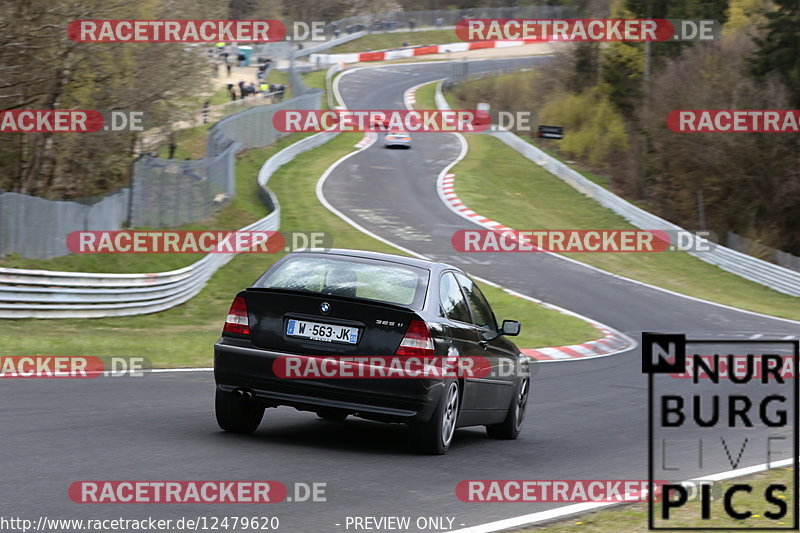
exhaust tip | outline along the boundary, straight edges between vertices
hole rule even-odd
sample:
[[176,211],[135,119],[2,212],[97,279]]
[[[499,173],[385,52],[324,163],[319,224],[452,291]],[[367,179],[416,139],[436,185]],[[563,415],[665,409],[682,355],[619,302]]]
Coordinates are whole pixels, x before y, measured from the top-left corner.
[[247,400],[252,400],[256,397],[253,392],[247,389],[237,388],[232,391],[235,396],[242,399]]

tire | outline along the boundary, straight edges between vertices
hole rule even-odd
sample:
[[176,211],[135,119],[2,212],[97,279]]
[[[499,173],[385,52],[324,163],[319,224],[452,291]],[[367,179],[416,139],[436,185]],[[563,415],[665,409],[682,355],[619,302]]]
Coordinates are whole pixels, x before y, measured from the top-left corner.
[[219,427],[225,431],[234,433],[249,434],[253,433],[258,427],[262,420],[264,412],[264,407],[259,406],[257,403],[239,398],[232,393],[224,392],[216,389],[215,404],[216,419]]
[[413,447],[420,453],[434,455],[442,455],[447,452],[452,442],[460,407],[460,388],[458,382],[454,380],[445,382],[445,391],[430,420],[425,423],[418,423],[410,425],[410,436]]
[[318,411],[317,416],[322,419],[328,421],[332,421],[339,422],[344,421],[348,417],[348,413],[340,411],[331,410],[329,411]]
[[508,409],[506,417],[502,423],[486,426],[487,433],[489,437],[498,439],[513,440],[517,438],[521,430],[525,417],[530,385],[529,378],[525,377],[519,381],[511,404]]

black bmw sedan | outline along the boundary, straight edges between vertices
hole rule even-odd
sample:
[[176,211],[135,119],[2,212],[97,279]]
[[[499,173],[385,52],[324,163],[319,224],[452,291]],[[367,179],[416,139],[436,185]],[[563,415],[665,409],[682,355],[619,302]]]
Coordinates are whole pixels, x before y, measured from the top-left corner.
[[475,282],[459,269],[446,264],[381,253],[336,249],[324,252],[305,251],[288,254],[266,271],[252,286],[240,292],[233,300],[220,340],[215,344],[216,418],[223,431],[253,433],[261,422],[266,408],[284,406],[315,412],[324,419],[343,420],[350,415],[378,421],[407,423],[413,447],[424,453],[444,454],[450,446],[456,427],[484,425],[490,438],[516,439],[523,423],[529,394],[528,360],[507,337],[519,334],[520,322],[506,320],[498,327],[493,311]]

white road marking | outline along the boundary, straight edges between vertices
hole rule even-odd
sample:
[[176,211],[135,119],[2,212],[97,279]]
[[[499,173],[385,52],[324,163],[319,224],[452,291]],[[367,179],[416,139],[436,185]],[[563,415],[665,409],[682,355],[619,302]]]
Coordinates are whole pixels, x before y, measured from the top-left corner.
[[[450,533],[491,533],[524,527],[588,512],[595,510],[620,504],[616,502],[588,502],[569,505],[549,510],[483,524],[462,529],[454,530]],[[771,469],[790,466],[795,462],[793,458],[768,463],[737,469],[693,479],[688,482],[698,483],[702,481],[721,481],[748,475]]]

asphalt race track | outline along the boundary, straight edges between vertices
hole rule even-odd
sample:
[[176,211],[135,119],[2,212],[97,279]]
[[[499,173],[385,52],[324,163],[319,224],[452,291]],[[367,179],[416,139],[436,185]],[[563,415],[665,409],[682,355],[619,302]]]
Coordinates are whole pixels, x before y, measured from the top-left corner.
[[[455,485],[465,479],[647,479],[646,377],[642,373],[639,349],[605,358],[537,365],[524,432],[517,441],[490,441],[482,429],[460,429],[448,454],[440,457],[417,456],[408,451],[403,427],[351,419],[339,424],[285,408],[268,410],[257,434],[245,437],[220,433],[213,415],[213,378],[210,372],[157,373],[140,378],[114,378],[91,380],[5,380],[2,389],[0,449],[5,459],[0,500],[1,516],[76,518],[238,516],[279,516],[282,531],[346,532],[345,517],[372,515],[454,517],[453,529],[557,507],[564,504],[463,503],[454,496]],[[638,338],[641,331],[685,332],[691,337],[782,338],[800,332],[798,324],[754,315],[673,295],[542,254],[456,254],[449,242],[454,231],[473,227],[442,204],[435,190],[437,174],[460,153],[460,145],[453,134],[415,134],[413,150],[386,150],[378,143],[341,163],[328,177],[323,190],[326,200],[352,220],[384,238],[429,257],[447,261],[504,286],[576,311]],[[69,500],[67,489],[74,480],[276,480],[286,484],[327,482],[327,502],[287,502],[271,505],[78,505]],[[342,77],[339,89],[351,109],[403,109],[403,93],[411,86],[445,77],[447,67],[437,62],[405,66],[385,66],[359,70]],[[472,62],[470,72],[514,65],[535,65],[541,58]],[[682,478],[731,469],[721,457],[689,471]],[[743,452],[741,466],[764,463],[763,449]],[[689,449],[681,459],[692,464]]]

